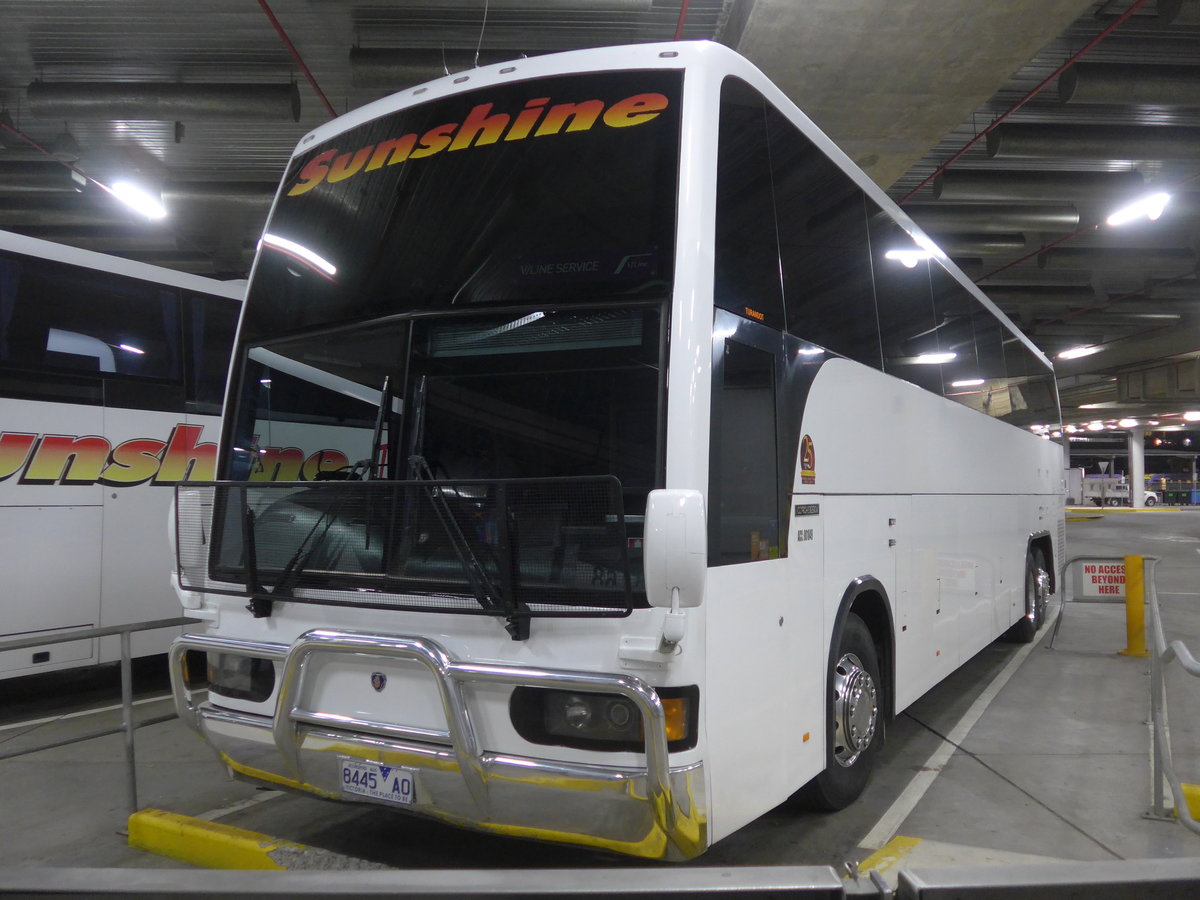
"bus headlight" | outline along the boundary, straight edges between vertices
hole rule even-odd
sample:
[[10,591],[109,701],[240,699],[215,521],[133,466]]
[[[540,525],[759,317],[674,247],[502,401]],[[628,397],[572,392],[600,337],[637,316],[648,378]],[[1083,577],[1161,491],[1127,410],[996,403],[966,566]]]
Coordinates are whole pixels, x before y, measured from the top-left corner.
[[[518,686],[513,692],[510,704],[510,716],[518,733],[532,743],[575,747],[583,749],[641,752],[645,748],[641,714],[634,702],[619,694],[551,690]],[[696,743],[696,720],[698,709],[698,690],[695,686],[657,689],[665,713],[668,748],[672,752],[693,748]]]
[[208,658],[209,691],[229,698],[261,702],[269,698],[273,692],[275,680],[274,664],[271,660],[225,653],[209,653]]

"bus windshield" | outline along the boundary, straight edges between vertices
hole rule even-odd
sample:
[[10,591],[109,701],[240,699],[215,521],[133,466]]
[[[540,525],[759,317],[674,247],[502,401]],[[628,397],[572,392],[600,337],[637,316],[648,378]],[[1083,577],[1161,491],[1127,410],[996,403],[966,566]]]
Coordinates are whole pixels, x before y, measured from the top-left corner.
[[251,287],[243,335],[247,340],[415,311],[480,309],[487,306],[666,297],[670,288],[675,218],[681,73],[674,71],[628,71],[556,77],[491,87],[406,108],[346,131],[294,158],[269,223]]

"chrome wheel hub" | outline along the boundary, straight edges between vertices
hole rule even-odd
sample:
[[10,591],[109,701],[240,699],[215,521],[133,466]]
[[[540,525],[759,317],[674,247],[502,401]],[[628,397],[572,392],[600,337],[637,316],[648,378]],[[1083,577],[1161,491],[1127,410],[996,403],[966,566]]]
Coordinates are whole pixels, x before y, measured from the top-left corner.
[[877,726],[879,710],[877,687],[872,677],[855,654],[847,653],[839,659],[834,672],[834,758],[841,765],[847,767],[853,765],[863,751],[869,747]]

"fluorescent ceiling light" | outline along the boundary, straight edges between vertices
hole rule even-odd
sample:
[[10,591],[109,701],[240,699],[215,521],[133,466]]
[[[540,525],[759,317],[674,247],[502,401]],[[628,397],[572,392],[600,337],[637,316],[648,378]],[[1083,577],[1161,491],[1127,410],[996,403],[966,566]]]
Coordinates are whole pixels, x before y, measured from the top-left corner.
[[1087,424],[1087,430],[1095,432],[1104,430],[1105,426],[1103,422],[1099,421],[1095,421]]
[[110,188],[116,197],[129,206],[148,218],[155,220],[166,218],[167,212],[158,200],[145,190],[129,182],[123,181],[117,181]]
[[1080,346],[1065,350],[1057,354],[1057,358],[1066,360],[1084,357],[1100,352],[1102,348],[1098,346]]
[[145,351],[132,345],[122,343],[118,345],[119,349],[138,355],[145,355]]
[[1171,197],[1169,193],[1159,192],[1140,199],[1114,212],[1105,221],[1110,226],[1119,226],[1143,217],[1153,221],[1159,218]]
[[308,265],[330,277],[336,275],[338,269],[330,262],[306,247],[288,239],[265,232],[260,243],[278,250]]
[[931,259],[933,255],[932,251],[920,249],[894,249],[886,251],[885,256],[886,259],[899,261],[907,268],[915,268],[919,261]]
[[972,379],[965,379],[951,382],[951,387],[967,387],[983,385],[986,381],[981,378],[976,378]]
[[1138,420],[1130,418],[1126,418],[1118,421],[1118,425],[1123,428],[1130,428],[1137,427],[1139,424]]
[[1187,421],[1200,421],[1200,411],[1188,411],[1183,414],[1183,418]]
[[957,357],[956,352],[933,352],[918,355],[913,361],[916,364],[925,364],[932,365],[943,364],[951,361]]

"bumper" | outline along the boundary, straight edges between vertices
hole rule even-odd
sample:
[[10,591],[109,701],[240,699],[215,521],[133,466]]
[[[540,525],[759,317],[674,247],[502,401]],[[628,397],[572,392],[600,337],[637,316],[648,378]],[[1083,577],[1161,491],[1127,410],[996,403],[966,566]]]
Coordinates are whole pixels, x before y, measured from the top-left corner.
[[[590,846],[646,858],[685,859],[700,855],[708,846],[702,765],[670,769],[662,704],[651,687],[638,677],[458,662],[429,639],[318,630],[307,633],[289,647],[192,635],[183,636],[172,647],[171,668],[176,704],[181,718],[201,733],[234,773],[246,778],[337,799],[363,801],[362,797],[342,793],[340,757],[356,757],[414,770],[418,787],[413,804],[383,803],[399,810],[489,832]],[[464,698],[463,686],[482,683],[615,693],[629,698],[641,712],[646,740],[646,768],[625,768],[563,762],[491,752],[480,748]],[[419,665],[436,688],[446,724],[444,729],[368,720],[299,706],[309,661],[333,654]],[[245,714],[217,708],[187,688],[182,677],[183,655],[187,650],[220,651],[272,658],[283,663],[274,717]]]

